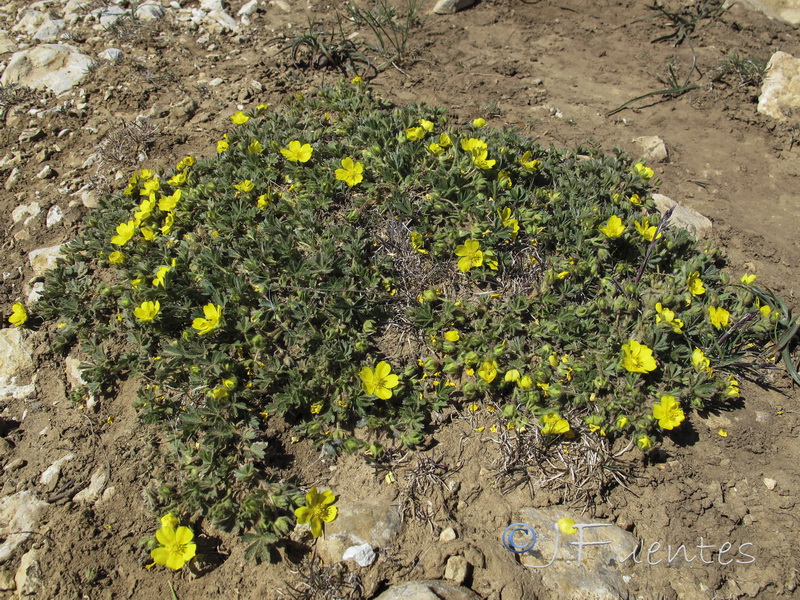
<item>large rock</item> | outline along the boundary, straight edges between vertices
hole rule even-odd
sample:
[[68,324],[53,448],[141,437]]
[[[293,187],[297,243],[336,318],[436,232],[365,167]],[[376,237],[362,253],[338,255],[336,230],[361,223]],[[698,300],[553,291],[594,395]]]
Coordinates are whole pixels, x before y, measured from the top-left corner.
[[32,349],[29,343],[25,338],[21,329],[17,328],[6,328],[0,330],[0,398],[7,397],[13,397],[17,399],[27,398],[35,393],[35,375],[32,375],[33,371]]
[[42,519],[44,509],[49,506],[46,502],[39,500],[32,492],[25,490],[10,496],[3,497],[0,501],[0,536],[5,540],[0,547],[0,564],[9,559],[17,547],[29,537],[33,531],[37,530]]
[[767,71],[762,85],[757,108],[758,112],[779,120],[787,120],[795,110],[799,116],[800,100],[800,60],[787,53],[779,51],[773,54],[767,66]]
[[0,80],[1,85],[19,84],[38,89],[49,89],[55,94],[60,94],[69,90],[83,80],[92,62],[90,57],[79,52],[77,48],[68,44],[44,44],[14,53]]
[[677,227],[685,229],[698,239],[702,239],[708,236],[712,228],[712,224],[711,220],[693,209],[681,205],[676,202],[667,196],[660,194],[653,194],[652,197],[659,212],[663,215],[670,207],[674,209],[669,221],[670,226]]
[[320,556],[325,562],[332,563],[342,560],[346,551],[353,546],[368,545],[372,548],[383,548],[393,545],[401,526],[401,515],[396,507],[385,503],[349,503],[343,499],[336,504],[339,508],[338,518],[325,526],[325,538],[318,541],[318,549]]
[[33,270],[35,277],[42,277],[49,270],[55,268],[57,259],[63,256],[61,252],[61,244],[42,248],[29,252],[29,262]]
[[800,24],[800,0],[726,0],[725,5],[726,8],[734,4],[740,5],[750,9],[757,10],[765,14],[770,18],[781,20],[794,25]]
[[[630,592],[626,580],[631,569],[632,559],[620,565],[620,557],[625,558],[637,549],[638,541],[632,534],[608,522],[581,518],[557,507],[542,509],[528,508],[520,511],[521,522],[533,528],[537,535],[536,543],[531,549],[520,555],[521,563],[536,571],[545,586],[566,600],[616,600],[621,597],[628,597]],[[579,533],[572,534],[556,533],[558,521],[564,517],[576,518],[577,523],[584,525],[582,539]]]
[[451,583],[437,580],[428,580],[400,584],[392,586],[378,596],[373,600],[480,600],[480,596],[471,590]]

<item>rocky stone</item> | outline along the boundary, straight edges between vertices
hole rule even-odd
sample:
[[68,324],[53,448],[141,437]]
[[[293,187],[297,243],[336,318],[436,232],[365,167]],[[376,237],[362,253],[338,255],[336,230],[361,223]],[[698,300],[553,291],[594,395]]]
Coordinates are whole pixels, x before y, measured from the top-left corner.
[[26,490],[0,499],[0,536],[5,540],[0,547],[0,564],[8,560],[19,545],[28,539],[30,532],[37,530],[42,519],[44,510],[49,506],[46,502],[40,500],[31,492]]
[[258,0],[250,0],[241,7],[237,13],[237,16],[241,17],[248,16],[252,16],[256,11],[258,7]]
[[18,44],[4,33],[0,33],[0,54],[4,54],[9,53],[16,52],[19,48]]
[[57,259],[63,256],[61,252],[61,245],[59,244],[54,246],[41,248],[30,252],[28,256],[30,264],[33,270],[35,277],[42,277],[46,271],[55,267]]
[[12,211],[12,220],[14,224],[18,223],[24,219],[23,226],[27,226],[41,211],[41,208],[38,202],[33,201],[28,204],[24,204],[17,207]]
[[21,175],[21,171],[18,167],[13,168],[6,181],[4,186],[7,191],[11,190],[14,186],[18,182]]
[[227,13],[220,10],[211,10],[206,16],[204,20],[209,30],[217,34],[229,31],[239,31],[239,25],[236,20]]
[[713,226],[711,220],[693,209],[680,205],[667,196],[660,194],[653,194],[652,197],[659,212],[663,214],[669,209],[675,207],[669,222],[670,226],[683,228],[700,240],[709,235]]
[[346,561],[351,560],[355,561],[360,567],[369,567],[375,562],[377,555],[369,544],[361,544],[360,545],[348,547],[343,554],[342,559]]
[[30,292],[28,293],[27,300],[28,304],[31,305],[40,299],[44,291],[45,286],[43,282],[35,282],[31,288]]
[[36,176],[37,179],[47,179],[54,176],[55,172],[50,165],[45,165],[39,172]]
[[428,580],[403,583],[391,586],[373,600],[480,600],[480,596],[471,590],[451,583],[439,580]]
[[444,578],[453,581],[461,586],[466,581],[469,575],[470,565],[468,561],[462,556],[455,555],[448,558],[445,569]]
[[6,592],[10,591],[14,591],[16,589],[15,574],[13,571],[2,569],[4,570],[0,570],[0,591]]
[[29,597],[34,597],[38,593],[43,581],[43,573],[39,562],[37,550],[31,550],[23,555],[19,565],[15,574],[15,581],[17,594],[20,598]]
[[62,19],[52,19],[48,17],[42,23],[33,36],[34,40],[41,42],[52,42],[57,40],[66,27],[66,22]]
[[62,467],[65,463],[75,458],[74,453],[69,453],[55,461],[46,469],[41,474],[39,480],[41,484],[49,488],[54,488],[60,476]]
[[107,482],[107,474],[105,468],[99,468],[92,474],[89,486],[79,492],[74,496],[73,501],[80,504],[92,504],[97,502]]
[[157,1],[150,0],[138,5],[134,14],[135,18],[145,22],[150,21],[154,21],[162,19],[165,16],[166,12],[163,6]]
[[775,489],[777,485],[777,481],[771,478],[764,478],[763,481],[768,490],[773,490]]
[[13,397],[17,399],[23,399],[35,394],[35,375],[30,375],[33,371],[32,349],[29,342],[24,336],[23,329],[13,328],[0,329],[0,397]]
[[46,227],[50,228],[63,220],[63,212],[58,205],[53,205],[49,210],[47,214],[46,221]]
[[39,89],[49,89],[55,94],[60,94],[69,90],[83,80],[92,62],[91,58],[81,53],[74,46],[67,44],[43,44],[32,48],[19,51],[13,54],[0,80],[1,85],[17,84]]
[[124,52],[122,50],[115,48],[108,48],[98,54],[98,58],[109,61],[113,62],[122,60],[124,56]]
[[99,21],[100,29],[106,30],[114,25],[117,21],[129,12],[125,9],[116,5],[110,5],[95,10],[90,13],[87,18],[90,20],[94,20]]
[[637,549],[638,541],[631,533],[605,521],[581,518],[577,523],[594,526],[582,528],[584,544],[598,541],[598,545],[576,546],[580,533],[569,535],[556,531],[559,518],[575,516],[558,507],[543,509],[528,508],[520,511],[520,521],[532,527],[538,536],[532,549],[520,555],[520,562],[541,574],[543,584],[561,597],[591,600],[616,600],[620,597],[626,597],[631,592],[624,578],[632,560],[621,566],[619,557],[627,557]]
[[8,463],[3,467],[3,471],[9,473],[22,468],[27,465],[27,461],[20,457],[14,459]]
[[723,6],[726,9],[733,5],[739,5],[752,10],[756,10],[765,14],[770,18],[784,21],[793,25],[800,25],[800,0],[726,0]]
[[438,0],[433,9],[433,12],[440,15],[451,14],[469,7],[475,4],[476,0]]
[[793,112],[800,108],[800,60],[787,53],[779,51],[772,55],[768,64],[765,77],[762,85],[757,108],[758,112],[778,120],[784,121],[790,118]]
[[200,4],[200,9],[207,12],[216,11],[224,12],[223,0],[202,0]]
[[64,7],[64,14],[67,15],[78,13],[83,11],[89,6],[89,2],[85,0],[68,0]]
[[640,146],[643,152],[643,157],[646,161],[663,163],[668,161],[668,151],[663,140],[657,136],[644,136],[633,139],[633,142]]
[[342,499],[337,505],[339,509],[339,517],[334,521],[326,525],[325,538],[318,542],[319,555],[327,564],[341,561],[346,548],[367,544],[372,548],[382,548],[392,545],[401,528],[401,516],[396,507],[385,503],[352,503]]
[[454,541],[458,537],[456,532],[453,527],[447,527],[440,532],[439,538],[440,542],[444,543]]

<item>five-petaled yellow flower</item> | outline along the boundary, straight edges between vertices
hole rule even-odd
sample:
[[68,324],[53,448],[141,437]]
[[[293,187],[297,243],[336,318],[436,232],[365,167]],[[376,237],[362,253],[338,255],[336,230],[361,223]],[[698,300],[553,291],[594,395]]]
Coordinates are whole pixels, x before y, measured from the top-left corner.
[[643,435],[636,439],[637,446],[644,451],[650,450],[653,446],[651,439],[647,435]]
[[412,232],[410,235],[410,242],[413,250],[422,254],[428,254],[428,251],[423,248],[424,244],[423,237],[420,233],[416,232]]
[[335,170],[335,175],[336,179],[344,182],[351,187],[360,183],[363,179],[363,164],[358,162],[354,162],[352,158],[347,157],[341,160],[341,168]]
[[156,538],[161,545],[151,551],[151,558],[157,564],[165,566],[173,570],[179,570],[196,555],[196,545],[193,541],[194,535],[189,527],[182,526],[178,527],[178,519],[170,513],[161,518],[162,527],[156,532]]
[[251,118],[245,114],[241,111],[239,111],[230,117],[233,124],[237,125],[241,125],[247,123]]
[[[643,217],[642,222],[636,221],[635,226],[640,235],[648,242],[652,242],[656,238],[657,226],[651,225],[650,226],[649,217]],[[660,239],[663,235],[659,232],[658,236]]]
[[244,180],[233,186],[235,189],[246,193],[252,191],[254,188],[254,184],[251,180],[247,179],[248,180]]
[[685,414],[681,408],[679,402],[672,396],[662,396],[660,403],[653,406],[653,417],[657,419],[660,427],[667,430],[671,430],[680,425],[685,418]]
[[160,303],[157,299],[155,302],[149,301],[142,302],[139,307],[134,309],[134,316],[142,322],[152,321],[157,316],[160,310]]
[[570,432],[571,428],[569,422],[561,417],[558,413],[550,413],[545,415],[541,419],[541,429],[543,434],[547,435],[566,434]]
[[299,140],[289,141],[288,147],[280,150],[281,154],[288,160],[292,162],[306,163],[310,159],[313,153],[313,149],[311,145],[307,143],[302,145]]
[[259,140],[254,140],[249,143],[247,148],[247,152],[251,154],[258,154],[262,153],[264,149],[262,145]]
[[730,312],[721,307],[710,306],[708,309],[709,318],[713,326],[718,329],[729,326],[730,324]]
[[397,386],[399,382],[397,375],[391,373],[391,367],[386,361],[379,361],[374,370],[369,367],[363,367],[359,374],[362,384],[362,388],[365,393],[376,396],[380,399],[386,400],[392,397],[392,393],[391,389]]
[[622,348],[623,354],[622,365],[627,371],[635,373],[647,373],[656,369],[657,365],[651,349],[635,340],[631,339],[628,344],[623,344]]
[[417,126],[405,129],[405,135],[408,140],[413,141],[422,139],[425,135],[425,128]]
[[218,327],[222,314],[222,306],[209,303],[203,307],[204,318],[195,318],[193,321],[192,327],[198,331],[198,335],[203,335],[212,331]]
[[455,254],[460,257],[458,264],[459,271],[466,273],[473,267],[480,267],[483,263],[483,253],[480,249],[479,241],[471,239],[466,241],[463,245],[457,246],[455,250]]
[[642,163],[636,163],[632,169],[632,172],[636,175],[645,180],[649,180],[653,177],[654,173],[653,169],[646,166]]
[[741,283],[745,285],[749,285],[753,283],[756,279],[758,277],[754,274],[746,274],[740,279],[740,283]]
[[626,228],[623,224],[621,219],[616,215],[612,215],[605,225],[599,227],[598,229],[610,239],[615,239],[621,237]]
[[486,124],[485,118],[479,117],[472,121],[472,125],[475,127],[484,127]]
[[332,491],[327,490],[319,494],[316,487],[312,487],[306,495],[306,506],[295,509],[295,513],[298,524],[310,523],[312,536],[317,538],[323,535],[323,523],[329,523],[335,520],[338,514],[338,508],[332,505],[336,499]]
[[491,383],[496,377],[498,373],[497,363],[494,359],[490,361],[484,361],[480,368],[477,372],[478,376],[482,378],[487,383]]
[[109,263],[113,265],[118,265],[123,264],[124,260],[124,254],[119,251],[114,251],[108,254],[108,259]]
[[532,159],[532,151],[526,151],[520,159],[519,161],[525,170],[529,172],[533,172],[537,170],[540,166],[540,161],[536,159]]
[[452,342],[456,342],[460,340],[460,334],[458,330],[450,330],[445,332],[443,336],[445,340]]
[[111,243],[115,245],[122,246],[126,244],[132,238],[135,231],[136,225],[135,221],[131,220],[130,221],[120,224],[116,227],[116,235],[111,238]]
[[663,322],[669,325],[674,333],[680,334],[684,325],[683,321],[675,317],[675,312],[663,306],[659,301],[655,307],[657,313],[656,316],[656,324]]
[[12,313],[8,320],[14,327],[19,327],[23,325],[28,319],[28,315],[27,311],[25,307],[22,303],[18,302],[12,305]]
[[693,351],[691,359],[694,369],[699,372],[704,372],[710,375],[713,371],[710,365],[710,360],[706,357],[704,353],[701,349],[698,348]]
[[691,273],[687,279],[687,286],[690,293],[694,296],[699,296],[705,293],[705,288],[698,271],[694,271],[696,272]]

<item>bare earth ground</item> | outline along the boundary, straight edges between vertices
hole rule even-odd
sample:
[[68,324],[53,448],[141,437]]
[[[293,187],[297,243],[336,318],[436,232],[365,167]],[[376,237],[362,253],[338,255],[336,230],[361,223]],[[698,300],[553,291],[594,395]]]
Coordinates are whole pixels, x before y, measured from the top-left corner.
[[[515,125],[544,145],[620,147],[637,157],[642,152],[632,139],[657,134],[669,147],[669,162],[652,165],[662,183],[659,191],[713,219],[713,238],[724,248],[733,277],[752,271],[796,308],[800,238],[800,155],[798,123],[780,123],[756,113],[757,87],[742,85],[734,73],[714,82],[720,64],[730,55],[765,60],[778,49],[800,57],[798,29],[735,6],[718,18],[701,22],[691,37],[699,70],[692,78],[700,87],[674,100],[655,96],[609,118],[606,113],[634,97],[661,88],[670,64],[684,78],[693,59],[690,45],[650,41],[672,31],[643,0],[488,1],[451,16],[433,16],[427,4],[409,38],[409,59],[382,72],[369,84],[397,103],[422,101],[446,107],[462,123],[483,115],[492,126]],[[21,180],[8,191],[0,191],[0,220],[4,228],[1,272],[13,273],[0,290],[3,313],[28,294],[29,251],[71,240],[87,210],[72,193],[88,183],[122,187],[113,165],[83,166],[102,140],[139,115],[148,115],[156,129],[143,166],[167,169],[185,155],[210,156],[238,105],[277,104],[289,93],[309,93],[339,76],[334,70],[296,68],[268,42],[279,31],[303,31],[311,17],[331,26],[336,7],[296,1],[288,12],[266,3],[239,34],[213,35],[203,46],[168,14],[161,22],[133,23],[116,37],[76,25],[72,43],[91,56],[112,45],[126,52],[121,64],[98,66],[78,89],[59,98],[38,91],[8,111],[0,135],[0,156],[21,151]],[[28,401],[0,400],[0,433],[11,446],[0,458],[3,467],[22,457],[24,466],[2,472],[2,497],[27,488],[51,503],[46,522],[24,547],[39,546],[44,581],[35,598],[170,599],[169,581],[180,599],[285,597],[285,583],[298,582],[296,557],[281,550],[279,563],[256,565],[243,560],[244,543],[201,525],[197,528],[208,568],[200,575],[143,569],[149,559],[137,542],[155,531],[157,521],[142,492],[157,485],[159,441],[152,430],[138,423],[131,405],[136,383],[121,382],[119,395],[82,411],[68,399],[62,359],[51,356],[42,333],[32,334],[39,363],[38,394]],[[641,463],[635,478],[589,509],[589,515],[609,519],[647,542],[699,544],[750,543],[755,564],[680,564],[636,567],[631,578],[641,598],[795,598],[798,584],[800,459],[798,392],[782,374],[767,388],[743,382],[741,402],[720,414],[692,414],[660,452]],[[446,424],[434,434],[424,455],[461,468],[445,478],[458,483],[449,497],[435,496],[431,521],[406,520],[398,542],[369,569],[358,569],[368,596],[394,582],[442,577],[445,557],[460,550],[474,565],[470,585],[481,597],[496,599],[560,597],[501,546],[499,535],[524,506],[545,506],[558,499],[544,491],[519,488],[503,496],[494,482],[495,445],[462,420]],[[359,457],[344,457],[334,466],[304,442],[294,445],[296,473],[307,483],[333,489],[340,498],[374,497],[397,502],[404,468],[397,467],[398,484],[390,486]],[[90,509],[69,501],[98,469],[107,473],[116,493]],[[46,466],[70,451],[75,453],[55,489],[46,489],[38,480]],[[32,223],[12,225],[11,210],[36,198],[44,210]],[[10,29],[21,2],[13,1],[0,12],[0,28]],[[43,221],[49,207],[56,204],[64,210],[65,220],[48,230]],[[448,525],[460,533],[454,546],[442,548],[437,536]],[[59,106],[67,99],[72,105],[41,118],[28,116],[27,109]],[[39,126],[45,135],[36,141],[18,142],[21,131]],[[43,180],[35,177],[49,163],[56,176]],[[135,158],[120,169],[126,178],[135,166]],[[264,87],[261,93],[251,92],[253,79]],[[15,559],[1,567],[14,570]]]

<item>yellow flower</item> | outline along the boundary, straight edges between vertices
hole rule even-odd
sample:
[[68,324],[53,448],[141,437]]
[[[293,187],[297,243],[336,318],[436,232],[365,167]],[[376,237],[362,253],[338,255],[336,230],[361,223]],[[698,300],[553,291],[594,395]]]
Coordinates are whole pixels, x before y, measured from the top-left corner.
[[235,189],[246,193],[252,191],[254,188],[254,184],[251,180],[247,179],[248,180],[244,180],[233,186]]
[[446,151],[442,148],[440,144],[434,142],[426,146],[426,149],[430,152],[435,155],[441,155]]
[[567,420],[561,418],[558,413],[550,413],[543,416],[541,420],[541,425],[542,433],[546,435],[566,434],[570,432],[571,428]]
[[729,326],[730,324],[730,314],[725,308],[710,306],[708,309],[709,318],[713,326],[718,329]]
[[507,371],[504,377],[504,382],[517,382],[520,380],[521,376],[520,372],[516,369],[512,369]]
[[748,285],[752,284],[756,279],[758,277],[754,274],[746,274],[740,279],[740,283],[747,285]]
[[296,140],[289,142],[288,147],[280,150],[281,154],[288,160],[292,162],[306,163],[310,159],[313,153],[313,148],[309,143],[303,144]]
[[425,134],[425,130],[421,127],[410,127],[405,130],[405,135],[407,139],[411,141],[415,141],[423,138]]
[[636,163],[632,169],[633,173],[646,181],[652,178],[654,174],[653,169],[647,167],[642,163]]
[[157,564],[165,566],[173,570],[179,570],[196,555],[196,544],[192,542],[194,534],[188,527],[183,526],[177,527],[179,521],[170,513],[161,519],[162,526],[156,533],[156,538],[161,545],[151,551],[151,558]]
[[669,325],[674,333],[678,334],[682,333],[682,328],[684,324],[682,320],[675,318],[675,313],[671,310],[662,306],[660,302],[656,304],[655,308],[657,312],[656,317],[656,324],[663,322]]
[[351,84],[356,85],[361,84],[363,81],[362,77],[358,76],[356,76],[351,80]]
[[134,309],[134,316],[141,321],[146,322],[151,321],[156,317],[160,310],[160,303],[157,299],[155,302],[149,301],[142,302],[139,307]]
[[570,535],[578,532],[577,528],[573,526],[577,523],[574,519],[567,517],[563,517],[557,522],[559,529],[562,533]]
[[336,179],[344,182],[351,187],[360,183],[363,179],[363,165],[359,162],[354,162],[352,158],[348,157],[341,160],[341,167],[343,168],[336,169],[335,174]]
[[469,138],[467,139],[461,139],[461,145],[462,149],[467,152],[480,151],[488,151],[487,143],[479,139],[473,138]]
[[477,118],[472,121],[472,125],[479,128],[485,126],[486,122],[484,118],[480,117],[478,118]]
[[456,256],[461,257],[458,262],[458,267],[461,272],[465,273],[474,267],[480,267],[483,263],[483,253],[479,248],[480,246],[479,241],[470,239],[466,241],[464,244],[456,247],[455,252]]
[[687,282],[687,286],[690,293],[694,296],[699,296],[705,293],[705,288],[698,271],[695,271],[688,276]]
[[438,145],[442,148],[446,148],[452,145],[451,139],[447,133],[441,133],[439,137]]
[[610,239],[619,238],[624,232],[626,228],[623,224],[621,219],[617,215],[612,215],[609,219],[606,224],[597,228]]
[[144,239],[147,241],[151,241],[155,239],[155,232],[149,227],[141,227],[140,230]]
[[176,170],[183,171],[189,167],[196,165],[196,159],[188,154],[176,164]]
[[247,123],[250,119],[250,117],[246,115],[241,111],[238,112],[231,116],[230,118],[233,124],[237,125],[241,125]]
[[168,184],[175,187],[179,187],[185,185],[188,176],[185,172],[181,172],[176,174],[167,181]]
[[497,366],[497,362],[494,360],[490,361],[484,361],[478,371],[478,376],[488,383],[490,383],[496,378],[498,371]]
[[135,221],[131,220],[116,227],[116,235],[111,238],[111,243],[115,245],[122,246],[124,245],[132,238],[135,231],[136,225]]
[[488,150],[474,150],[470,152],[473,163],[479,168],[483,170],[491,169],[495,164],[496,160],[487,158],[488,154]]
[[638,194],[633,194],[628,200],[634,205],[638,206],[642,204],[642,200]]
[[498,172],[497,178],[499,183],[501,187],[507,189],[513,187],[513,182],[510,175],[508,171],[503,170],[503,171]]
[[320,413],[323,406],[323,403],[319,402],[315,403],[310,406],[310,410],[311,414],[318,414]]
[[[644,217],[641,222],[637,221],[634,223],[636,228],[639,233],[646,241],[651,242],[654,240],[656,236],[657,226],[651,226],[649,223],[649,217]],[[661,238],[662,234],[658,233],[658,237]]]
[[140,191],[140,195],[146,196],[150,196],[156,192],[160,189],[160,183],[159,178],[155,177],[146,181]]
[[769,318],[771,314],[772,310],[772,308],[768,305],[764,305],[759,308],[759,312],[762,317],[765,318]]
[[18,327],[22,326],[26,322],[28,318],[28,314],[25,307],[22,303],[18,302],[12,305],[12,313],[8,320],[14,327]]
[[520,228],[517,219],[513,218],[511,209],[507,207],[499,211],[499,215],[501,219],[503,226],[508,228],[512,230],[512,238],[516,237],[518,233]]
[[414,251],[424,254],[428,254],[428,251],[423,248],[423,238],[421,234],[413,231],[410,235],[410,242],[412,247]]
[[160,266],[155,277],[152,281],[152,285],[157,287],[158,286],[166,287],[165,285],[165,281],[167,273],[171,270],[171,266]]
[[531,151],[526,151],[520,159],[520,163],[525,170],[529,172],[533,172],[539,169],[540,165],[540,161],[535,159],[531,159],[532,155]]
[[651,439],[647,435],[643,435],[636,439],[637,446],[642,450],[646,451],[652,448],[653,446]]
[[229,139],[227,134],[225,134],[222,140],[217,141],[217,146],[216,148],[218,153],[222,153],[228,150],[229,146]]
[[424,119],[420,119],[419,122],[420,126],[427,132],[432,132],[434,128],[434,123],[428,120]]
[[473,368],[468,368],[466,369],[465,370],[465,374],[468,376],[473,376],[475,372]]
[[163,235],[168,235],[171,231],[174,225],[174,215],[172,212],[168,212],[165,218],[164,223],[160,229]]
[[118,265],[123,264],[124,260],[124,254],[119,251],[112,251],[108,256],[109,263],[113,265]]
[[195,318],[193,321],[192,327],[198,331],[198,335],[203,335],[212,331],[218,327],[222,314],[222,306],[209,303],[203,307],[204,318]]
[[517,383],[520,389],[526,390],[532,387],[533,383],[532,378],[527,375],[523,375]]
[[131,280],[130,284],[132,289],[138,289],[143,281],[144,280],[140,278],[136,278],[136,279]]
[[392,393],[391,389],[397,386],[399,382],[397,375],[391,373],[391,367],[386,361],[379,361],[374,370],[368,367],[363,367],[359,374],[362,384],[362,388],[366,394],[374,395],[381,399],[386,400],[392,397]]
[[316,487],[312,487],[306,495],[306,506],[297,508],[295,512],[298,524],[310,523],[312,537],[317,538],[323,534],[323,523],[329,523],[335,520],[338,514],[338,508],[332,505],[336,499],[332,491],[328,490],[319,494]]
[[457,342],[460,338],[460,334],[458,330],[450,330],[445,332],[443,336],[445,340],[452,342]]
[[728,432],[723,429],[719,429],[717,433],[718,433],[719,436],[724,437],[728,437]]
[[653,417],[658,420],[659,426],[666,430],[671,430],[678,426],[684,421],[685,417],[684,413],[680,406],[679,402],[672,396],[662,396],[660,403],[653,406]]
[[556,274],[556,279],[560,280],[564,280],[565,279],[569,276],[570,272],[571,271],[565,270]]
[[656,369],[657,365],[651,349],[635,340],[631,339],[628,344],[623,344],[622,348],[623,354],[622,365],[627,371],[635,373],[645,373],[650,372]]
[[701,349],[694,349],[691,357],[693,366],[697,372],[704,372],[710,375],[712,371],[709,360]]
[[175,190],[173,194],[169,196],[163,196],[159,199],[158,204],[158,209],[164,212],[170,212],[174,210],[176,206],[182,195],[182,191],[179,189]]
[[726,390],[726,396],[731,398],[740,397],[739,387],[739,383],[733,375],[729,375],[728,380],[728,386]]
[[262,153],[264,149],[262,144],[258,140],[254,140],[250,142],[247,148],[247,152],[251,154],[258,154]]
[[617,420],[615,424],[618,429],[623,429],[627,427],[629,423],[629,419],[625,416],[620,416]]
[[263,209],[269,206],[269,200],[267,194],[261,194],[257,199],[257,207],[261,209]]

